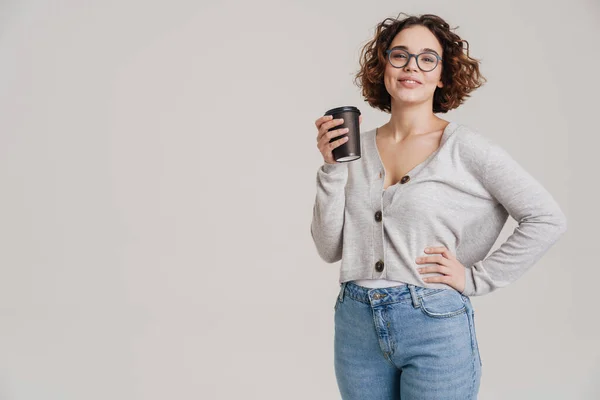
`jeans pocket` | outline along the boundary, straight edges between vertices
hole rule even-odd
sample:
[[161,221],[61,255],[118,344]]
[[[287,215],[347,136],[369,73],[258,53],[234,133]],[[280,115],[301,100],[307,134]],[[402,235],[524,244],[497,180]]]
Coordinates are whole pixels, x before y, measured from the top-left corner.
[[334,311],[336,311],[338,307],[340,302],[340,298],[343,288],[342,286],[341,286],[336,297],[336,299],[334,305]]
[[452,289],[441,289],[430,292],[425,292],[419,295],[421,303],[421,310],[426,315],[433,318],[448,318],[460,315],[466,312],[467,310],[465,303],[459,292]]

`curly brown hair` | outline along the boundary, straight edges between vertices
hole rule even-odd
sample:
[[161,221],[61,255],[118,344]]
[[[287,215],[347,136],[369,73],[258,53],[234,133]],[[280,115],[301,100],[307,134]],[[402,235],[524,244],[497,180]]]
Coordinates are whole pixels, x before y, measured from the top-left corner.
[[[443,48],[442,61],[442,73],[441,78],[444,86],[435,90],[433,98],[433,113],[445,113],[463,103],[472,91],[483,85],[487,80],[479,71],[480,60],[469,57],[469,43],[452,32],[447,22],[437,15],[431,14],[424,14],[420,16],[408,16],[401,20],[394,18],[387,18],[377,25],[375,36],[362,48],[360,58],[360,68],[355,77],[354,81],[357,86],[362,88],[362,94],[365,100],[372,106],[386,112],[391,113],[391,97],[385,87],[383,79],[387,60],[386,51],[397,34],[405,28],[415,25],[421,25],[427,27],[436,37]],[[463,43],[466,43],[466,55],[463,50]]]

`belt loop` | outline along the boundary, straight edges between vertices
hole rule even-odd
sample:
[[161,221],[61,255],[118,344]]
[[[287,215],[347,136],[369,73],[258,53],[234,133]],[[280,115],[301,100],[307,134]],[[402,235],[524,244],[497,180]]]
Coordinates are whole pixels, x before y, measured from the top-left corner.
[[345,288],[347,284],[347,282],[343,282],[341,285],[340,291],[339,294],[339,301],[342,302],[343,302],[344,296]]
[[421,304],[419,296],[416,292],[415,287],[414,285],[410,284],[408,284],[408,288],[409,288],[412,300],[413,306],[415,308],[419,308]]

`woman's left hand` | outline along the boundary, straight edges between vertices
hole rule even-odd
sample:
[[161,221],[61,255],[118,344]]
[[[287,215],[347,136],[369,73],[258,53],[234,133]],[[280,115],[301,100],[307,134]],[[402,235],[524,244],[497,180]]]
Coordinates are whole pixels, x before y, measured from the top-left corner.
[[443,246],[425,248],[425,253],[436,254],[417,258],[415,262],[423,264],[431,263],[438,264],[417,268],[421,274],[436,272],[443,274],[440,276],[423,277],[424,282],[437,282],[444,283],[452,287],[462,293],[465,288],[465,268],[447,248]]

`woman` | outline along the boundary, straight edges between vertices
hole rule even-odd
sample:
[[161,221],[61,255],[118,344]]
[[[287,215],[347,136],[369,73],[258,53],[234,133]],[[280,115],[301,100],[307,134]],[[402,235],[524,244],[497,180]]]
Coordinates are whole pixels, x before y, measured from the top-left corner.
[[[512,283],[541,258],[566,230],[566,217],[552,196],[501,147],[468,126],[439,118],[435,115],[456,108],[485,80],[479,72],[479,63],[468,55],[468,43],[451,31],[448,24],[438,16],[428,14],[400,19],[387,18],[377,26],[375,37],[365,45],[361,54],[361,68],[356,77],[366,101],[372,106],[391,114],[389,123],[361,134],[361,159],[339,164],[332,158],[332,149],[344,143],[345,139],[328,142],[348,131],[334,128],[342,123],[327,116],[316,119],[318,147],[325,161],[317,172],[317,191],[310,232],[319,254],[329,264],[341,260],[340,290],[335,303],[334,363],[337,382],[343,399],[475,399],[479,389],[482,368],[470,296],[485,294]],[[519,224],[510,237],[486,258],[510,214]]]

